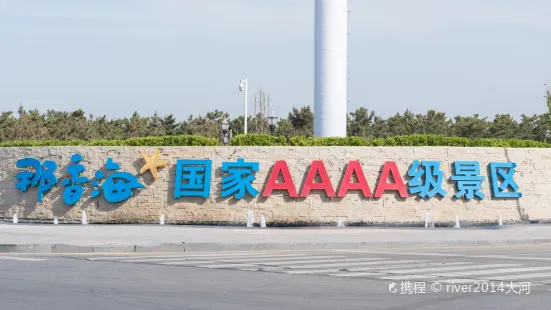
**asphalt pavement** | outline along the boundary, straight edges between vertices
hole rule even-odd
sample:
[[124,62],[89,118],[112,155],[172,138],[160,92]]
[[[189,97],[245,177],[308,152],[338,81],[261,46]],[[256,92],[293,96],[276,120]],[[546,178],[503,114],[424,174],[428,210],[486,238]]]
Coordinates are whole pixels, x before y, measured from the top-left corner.
[[328,250],[299,252],[277,251],[217,253],[156,253],[14,254],[0,254],[0,303],[3,309],[169,309],[419,309],[548,309],[551,301],[551,245],[510,245],[506,246],[367,250]]

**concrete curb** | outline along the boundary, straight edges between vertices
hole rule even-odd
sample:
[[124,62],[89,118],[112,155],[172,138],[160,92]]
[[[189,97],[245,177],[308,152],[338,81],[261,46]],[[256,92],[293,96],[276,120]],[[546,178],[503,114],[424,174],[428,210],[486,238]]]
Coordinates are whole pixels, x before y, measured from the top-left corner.
[[[465,220],[461,221],[461,228],[486,228],[488,229],[497,228],[501,229],[507,226],[522,225],[547,225],[551,224],[551,220],[543,219],[536,219],[532,220],[503,220],[504,226],[499,226],[498,221],[469,221]],[[422,228],[426,225],[424,220],[418,221],[402,222],[355,222],[345,221],[346,227],[357,228]],[[190,226],[213,227],[246,227],[246,221],[176,221],[166,220],[164,225],[171,226]],[[270,222],[266,223],[268,228],[327,228],[336,227],[337,223],[329,221],[325,222],[311,221],[313,222]],[[148,221],[96,221],[90,220],[88,224],[95,225],[104,225],[108,226],[115,225],[159,225],[158,220]],[[44,224],[49,225],[53,224],[53,219],[44,219],[18,218],[19,224]],[[434,221],[435,228],[454,228],[455,221],[448,222],[444,221]],[[81,220],[71,220],[59,219],[59,225],[81,225]],[[12,217],[2,217],[0,222],[11,223]],[[260,223],[253,223],[254,227],[260,227]]]
[[412,248],[449,247],[474,246],[513,245],[546,244],[551,244],[551,239],[520,239],[516,240],[455,240],[451,241],[407,242],[394,241],[384,242],[338,243],[169,243],[154,245],[143,245],[83,246],[64,244],[36,244],[32,245],[0,244],[0,253],[41,253],[45,254],[52,253],[66,254],[77,253],[173,253],[196,252],[227,252],[250,251],[296,251],[319,250],[356,250],[379,249]]

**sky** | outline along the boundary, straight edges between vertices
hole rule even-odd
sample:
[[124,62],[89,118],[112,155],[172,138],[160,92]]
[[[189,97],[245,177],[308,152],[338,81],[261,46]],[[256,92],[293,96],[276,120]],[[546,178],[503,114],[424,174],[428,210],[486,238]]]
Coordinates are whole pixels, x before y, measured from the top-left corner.
[[[248,77],[250,112],[254,94],[262,89],[269,97],[276,116],[285,117],[293,107],[313,106],[314,0],[105,0],[83,1],[61,0],[0,0],[0,110],[16,110],[21,102],[26,109],[84,110],[96,116],[129,117],[135,110],[143,115],[172,114],[181,119],[219,109],[229,112],[232,119],[243,114],[243,93],[239,92],[239,80]],[[544,97],[546,86],[551,84],[551,0],[349,0],[349,58],[348,111],[364,107],[386,117],[409,109],[416,113],[423,113],[430,109],[446,112],[450,116],[479,114],[492,117],[497,113],[509,113],[518,119],[521,114],[541,113],[546,110]]]

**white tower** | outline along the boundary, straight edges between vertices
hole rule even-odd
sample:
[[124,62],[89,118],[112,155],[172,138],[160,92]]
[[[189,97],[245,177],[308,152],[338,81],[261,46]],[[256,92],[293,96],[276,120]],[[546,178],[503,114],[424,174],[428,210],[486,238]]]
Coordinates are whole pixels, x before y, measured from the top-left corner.
[[347,46],[348,40],[348,11],[347,0],[315,0],[315,49],[314,90],[315,94],[314,111],[315,116],[314,127],[314,137],[345,137],[347,125],[347,92],[348,72],[347,74],[348,52]]

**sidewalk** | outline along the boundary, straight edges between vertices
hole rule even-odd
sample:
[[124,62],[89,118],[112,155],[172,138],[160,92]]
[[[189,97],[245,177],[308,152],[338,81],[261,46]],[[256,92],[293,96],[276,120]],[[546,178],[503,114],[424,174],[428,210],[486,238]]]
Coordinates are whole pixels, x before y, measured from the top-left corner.
[[355,249],[413,247],[429,247],[522,244],[536,244],[551,243],[551,225],[536,224],[528,225],[506,225],[492,229],[485,227],[452,229],[454,228],[323,228],[259,228],[143,225],[50,225],[28,224],[0,224],[0,252],[29,253],[140,252],[187,252],[273,250]]

